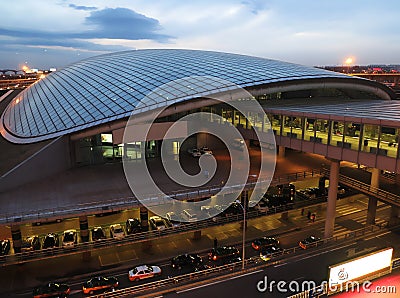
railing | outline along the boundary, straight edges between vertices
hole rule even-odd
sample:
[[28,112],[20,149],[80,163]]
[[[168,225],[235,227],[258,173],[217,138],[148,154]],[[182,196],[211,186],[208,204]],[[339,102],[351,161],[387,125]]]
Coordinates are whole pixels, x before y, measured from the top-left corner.
[[[101,201],[97,201],[80,204],[68,205],[55,208],[41,209],[34,212],[12,213],[4,213],[0,214],[0,224],[7,224],[27,222],[31,222],[55,219],[67,218],[73,216],[94,214],[140,207],[142,204],[134,197],[119,198]],[[170,192],[167,196],[158,194],[150,195],[145,201],[146,205],[157,205],[169,203],[174,199],[178,200],[199,199],[212,196],[218,193],[223,188],[220,184],[211,186],[201,187],[194,191],[189,191],[185,190]],[[275,185],[282,184],[322,174],[323,169],[312,169],[307,171],[287,174],[278,177],[262,179],[259,184],[272,182],[269,185]],[[224,188],[224,190],[234,192],[240,189],[248,190],[254,188],[257,183],[257,178],[249,177],[248,182],[244,185],[233,186],[229,189]]]
[[[196,222],[182,224],[176,227],[171,227],[161,230],[156,230],[128,235],[121,239],[116,239],[110,238],[96,241],[79,243],[76,244],[72,247],[62,248],[64,247],[57,247],[45,249],[28,251],[11,255],[0,256],[0,264],[5,265],[10,265],[29,262],[43,259],[54,258],[66,255],[70,255],[112,247],[116,245],[128,245],[137,242],[143,242],[148,240],[157,239],[170,236],[174,234],[185,233],[220,225],[226,224],[243,220],[243,214],[233,215],[217,216],[207,220]],[[267,212],[262,212],[257,210],[246,212],[246,218],[249,219],[261,216],[274,214],[288,210],[293,209],[293,204],[284,205],[270,208]]]
[[[276,265],[279,261],[266,262],[262,261],[260,257],[253,257],[245,260],[245,268],[243,271],[240,262],[199,271],[192,273],[164,279],[157,281],[117,290],[114,292],[101,294],[101,297],[125,297],[135,295],[142,295],[148,292],[154,293],[156,292],[161,294],[171,291],[172,289],[177,290],[182,288],[190,282],[193,288],[193,282],[201,282],[201,280],[205,280],[209,283],[211,279],[225,279],[235,275],[240,275],[244,273],[264,268],[268,266]],[[385,226],[381,225],[371,225],[349,233],[344,233],[340,235],[318,241],[309,246],[319,246],[324,244],[359,238],[381,230]],[[280,257],[284,257],[290,254],[294,254],[299,251],[305,251],[299,247],[292,247],[294,248],[285,249],[277,253],[271,254],[271,259],[275,259]],[[90,297],[99,297],[98,295]]]
[[[340,183],[355,189],[363,193],[377,198],[390,204],[400,206],[400,196],[379,188],[374,187],[368,184],[349,177],[339,173],[339,181]],[[325,176],[329,177],[329,170],[325,169],[322,171]]]

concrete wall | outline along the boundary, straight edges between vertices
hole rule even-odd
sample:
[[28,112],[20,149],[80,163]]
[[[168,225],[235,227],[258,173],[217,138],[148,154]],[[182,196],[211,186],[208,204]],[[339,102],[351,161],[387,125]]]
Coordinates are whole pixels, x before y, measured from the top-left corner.
[[0,177],[0,193],[10,189],[45,178],[68,169],[71,167],[71,163],[69,142],[69,138],[66,136],[61,136],[42,148],[9,171]]

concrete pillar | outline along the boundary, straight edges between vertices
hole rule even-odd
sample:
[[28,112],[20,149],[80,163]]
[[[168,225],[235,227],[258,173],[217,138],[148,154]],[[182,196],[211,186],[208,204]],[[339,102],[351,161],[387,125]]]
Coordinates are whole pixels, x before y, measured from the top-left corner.
[[[88,220],[86,215],[82,216],[79,216],[80,232],[81,241],[84,242],[88,242],[89,240],[89,233]],[[82,255],[82,259],[85,261],[90,261],[91,256],[91,252],[89,251],[84,251]]]
[[193,238],[194,240],[198,240],[201,239],[201,230],[196,230],[195,232],[194,230]]
[[388,224],[388,226],[394,226],[400,224],[400,207],[396,206],[391,206],[391,211],[390,218]]
[[372,197],[369,198],[368,207],[366,224],[369,225],[374,225],[376,216],[377,204],[378,200],[376,198]]
[[283,158],[284,156],[285,158],[285,147],[283,146],[278,146],[278,156]]
[[337,193],[339,176],[340,160],[331,160],[330,172],[329,183],[328,200],[327,205],[326,216],[324,236],[326,238],[332,237],[334,230],[335,218],[337,198]]
[[371,177],[371,181],[370,183],[371,187],[378,188],[379,188],[379,181],[380,173],[380,169],[374,168],[373,167]]
[[19,225],[11,225],[11,229],[12,239],[14,251],[16,253],[21,253],[22,239],[20,227]]
[[149,230],[149,226],[148,219],[149,219],[148,214],[148,209],[146,207],[142,206],[140,208],[140,218],[142,230],[147,231]]

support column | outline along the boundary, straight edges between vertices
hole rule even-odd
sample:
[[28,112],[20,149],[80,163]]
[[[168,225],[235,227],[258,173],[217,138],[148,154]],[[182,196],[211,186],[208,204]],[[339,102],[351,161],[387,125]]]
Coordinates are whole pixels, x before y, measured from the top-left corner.
[[394,226],[399,224],[400,222],[400,207],[396,206],[392,206],[391,209],[390,220],[389,218],[388,226]]
[[198,240],[201,239],[201,230],[196,230],[195,232],[194,230],[193,238],[194,240]]
[[16,253],[21,253],[22,239],[20,227],[19,225],[11,225],[11,229],[12,239],[14,251]]
[[[88,220],[86,215],[82,216],[79,216],[80,232],[81,241],[84,243],[89,241],[89,233]],[[91,256],[91,252],[89,251],[84,251],[82,255],[82,259],[85,261],[90,261]]]
[[366,224],[369,225],[374,225],[375,223],[376,216],[377,204],[378,200],[374,197],[370,197],[368,203],[368,207]]
[[[243,212],[245,212],[249,209],[248,208],[249,194],[247,190],[243,190],[241,193],[241,199],[240,199],[242,207],[246,209],[246,211],[244,209]],[[241,223],[241,226],[242,230],[244,225],[245,225],[245,229],[247,229],[247,221]]]
[[374,168],[372,170],[370,186],[375,188],[379,188],[379,181],[380,173],[380,169]]
[[[143,231],[149,231],[149,225],[148,221],[149,217],[148,214],[148,210],[146,207],[142,206],[140,208],[140,218],[141,226]],[[142,242],[142,249],[143,251],[147,251],[151,249],[152,247],[152,240],[146,240]]]
[[283,158],[284,156],[285,158],[285,147],[283,146],[278,146],[278,156]]
[[340,160],[331,160],[329,183],[328,200],[327,205],[326,216],[324,236],[326,238],[332,237],[334,230],[335,218],[337,198],[337,193],[339,176]]

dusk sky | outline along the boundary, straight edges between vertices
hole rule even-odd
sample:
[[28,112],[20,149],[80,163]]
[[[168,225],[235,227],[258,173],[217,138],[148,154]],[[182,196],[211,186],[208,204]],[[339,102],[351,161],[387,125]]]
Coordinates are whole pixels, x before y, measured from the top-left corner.
[[146,48],[180,48],[222,51],[257,56],[309,65],[342,65],[347,57],[354,57],[354,64],[400,64],[400,26],[399,22],[400,0],[376,1],[372,0],[213,0],[184,1],[180,0],[116,0],[112,1],[56,0],[37,0],[33,1],[19,0],[7,1],[3,0],[1,8],[0,39],[0,69],[21,69],[25,63],[32,68],[47,69],[51,67],[61,68],[84,58],[110,52]]

